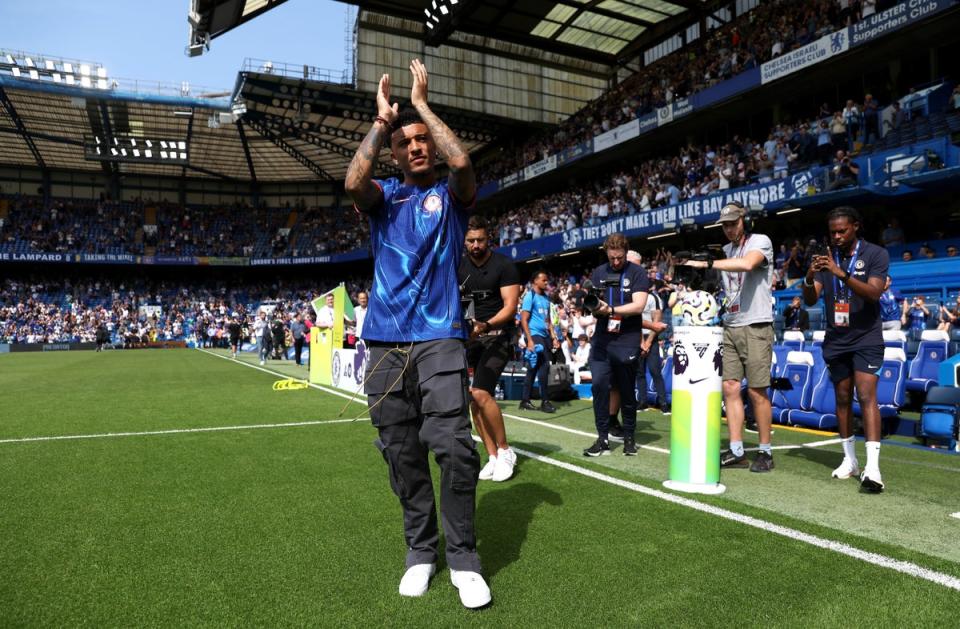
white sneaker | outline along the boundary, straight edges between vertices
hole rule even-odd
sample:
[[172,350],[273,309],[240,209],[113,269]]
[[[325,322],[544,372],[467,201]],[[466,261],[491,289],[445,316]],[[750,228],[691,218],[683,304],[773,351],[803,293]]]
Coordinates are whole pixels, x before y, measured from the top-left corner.
[[475,572],[469,571],[459,571],[451,569],[450,571],[452,584],[458,589],[461,602],[467,608],[473,609],[482,607],[490,603],[491,599],[491,593],[487,584],[481,575]]
[[861,488],[871,493],[881,493],[885,488],[879,469],[871,469],[864,471],[860,478],[861,484]]
[[259,363],[261,366],[265,365],[265,361],[264,360],[260,360]]
[[516,455],[510,447],[506,449],[499,449],[495,467],[492,476],[492,480],[496,482],[502,482],[507,480],[512,477],[516,461]]
[[493,479],[494,475],[494,471],[497,463],[497,456],[490,456],[487,463],[481,470],[478,476],[478,480],[489,480]]
[[832,472],[832,478],[841,479],[847,479],[852,477],[856,477],[860,475],[860,471],[858,463],[855,459],[850,459],[845,456],[839,467]]
[[408,568],[401,580],[399,587],[399,594],[403,596],[412,597],[419,597],[425,594],[429,586],[430,578],[436,573],[436,563],[420,564]]

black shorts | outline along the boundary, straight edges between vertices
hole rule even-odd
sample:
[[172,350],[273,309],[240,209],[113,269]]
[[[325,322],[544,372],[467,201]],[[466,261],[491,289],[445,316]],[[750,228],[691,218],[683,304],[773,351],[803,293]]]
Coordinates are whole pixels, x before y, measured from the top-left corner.
[[828,350],[824,352],[824,360],[830,373],[831,381],[836,383],[851,377],[855,371],[878,375],[883,366],[884,350],[884,345],[873,345],[843,352],[833,353]]
[[473,371],[473,377],[472,388],[481,389],[493,395],[499,379],[511,355],[512,330],[503,330],[499,335],[491,336],[484,336],[469,340],[466,345],[467,353],[467,364]]
[[240,337],[230,337],[230,342],[231,346],[239,346],[240,344]]

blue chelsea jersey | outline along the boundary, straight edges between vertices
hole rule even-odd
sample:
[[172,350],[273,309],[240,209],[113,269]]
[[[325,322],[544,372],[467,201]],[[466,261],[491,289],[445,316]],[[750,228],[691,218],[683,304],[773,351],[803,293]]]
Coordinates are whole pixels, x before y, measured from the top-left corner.
[[383,191],[383,205],[369,211],[371,242],[374,258],[374,280],[362,334],[365,340],[393,342],[410,342],[452,338],[467,339],[460,301],[458,274],[468,215],[474,204],[466,205],[455,198],[445,180],[428,187],[402,184],[397,178],[374,181]]

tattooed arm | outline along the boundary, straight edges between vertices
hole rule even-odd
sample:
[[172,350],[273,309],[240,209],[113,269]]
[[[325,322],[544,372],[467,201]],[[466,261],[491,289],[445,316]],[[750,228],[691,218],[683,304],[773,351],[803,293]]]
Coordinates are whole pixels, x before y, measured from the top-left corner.
[[367,211],[379,206],[383,200],[382,190],[372,180],[380,149],[391,133],[391,126],[398,116],[398,104],[389,105],[390,87],[389,75],[385,74],[380,79],[377,96],[378,114],[377,118],[355,154],[348,169],[345,180],[345,190],[352,198],[358,209]]
[[451,190],[458,200],[467,204],[474,200],[476,192],[476,179],[469,155],[452,130],[431,111],[427,103],[427,72],[423,63],[415,58],[409,67],[413,76],[413,86],[411,90],[411,102],[430,132],[439,153],[446,161],[450,170],[448,182]]

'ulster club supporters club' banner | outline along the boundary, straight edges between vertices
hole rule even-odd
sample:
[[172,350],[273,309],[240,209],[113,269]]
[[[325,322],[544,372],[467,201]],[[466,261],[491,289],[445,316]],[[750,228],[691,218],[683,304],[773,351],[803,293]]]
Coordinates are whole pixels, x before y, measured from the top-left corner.
[[832,56],[846,52],[850,46],[849,29],[845,28],[839,31],[824,36],[812,43],[795,50],[786,53],[761,65],[761,82],[765,84],[826,60]]
[[541,175],[555,169],[557,165],[557,155],[555,154],[545,159],[530,165],[525,168],[523,172],[524,180]]
[[955,0],[907,0],[896,5],[887,10],[868,17],[850,27],[850,45],[855,46],[866,43],[881,36],[920,20],[955,4]]

